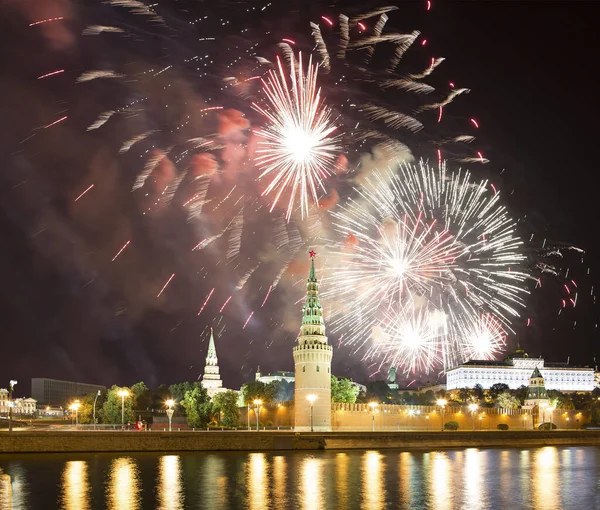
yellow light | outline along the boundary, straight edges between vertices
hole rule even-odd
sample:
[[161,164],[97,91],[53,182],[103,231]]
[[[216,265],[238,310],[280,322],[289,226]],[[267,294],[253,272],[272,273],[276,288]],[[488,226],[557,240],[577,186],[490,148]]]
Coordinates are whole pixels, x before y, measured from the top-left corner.
[[69,409],[73,411],[77,411],[81,406],[81,403],[77,400],[76,399],[69,407]]
[[378,405],[378,403],[376,402],[369,402],[368,404],[371,408],[373,411]]
[[317,396],[313,394],[308,394],[306,398],[311,404],[312,405],[315,401],[317,398]]
[[447,404],[447,400],[443,399],[438,399],[437,401],[437,405],[443,408]]
[[256,399],[253,401],[254,405],[258,406],[262,405],[262,400],[260,399]]
[[173,399],[169,399],[165,401],[165,405],[170,409],[175,405],[175,401]]
[[476,412],[478,408],[478,404],[474,403],[470,403],[468,407],[469,409],[472,413]]
[[122,389],[117,392],[117,394],[118,396],[123,397],[129,397],[129,391],[126,389]]

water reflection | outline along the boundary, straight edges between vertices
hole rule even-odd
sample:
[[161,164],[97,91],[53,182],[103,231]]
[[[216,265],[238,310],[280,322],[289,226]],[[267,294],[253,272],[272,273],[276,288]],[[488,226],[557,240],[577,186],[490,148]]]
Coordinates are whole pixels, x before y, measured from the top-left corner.
[[336,453],[335,466],[336,489],[338,508],[348,508],[348,476],[349,478],[348,467],[349,459],[347,453]]
[[248,500],[247,504],[249,509],[260,509],[269,507],[269,494],[268,471],[268,463],[264,453],[253,453],[249,455],[248,470]]
[[451,463],[446,452],[431,452],[431,464],[430,487],[431,498],[433,502],[433,506],[438,509],[452,508],[452,498],[453,490],[450,486]]
[[159,483],[158,488],[159,510],[167,510],[183,508],[184,504],[184,498],[181,480],[181,458],[177,455],[165,455],[160,458],[159,463]]
[[534,454],[533,465],[533,506],[536,508],[542,508],[551,509],[560,507],[558,495],[560,489],[558,449],[554,447],[543,447]]
[[377,451],[369,451],[364,454],[361,468],[362,474],[362,481],[363,495],[361,508],[377,510],[385,507],[384,473],[383,458],[382,454]]
[[324,485],[327,481],[323,478],[322,467],[322,460],[314,457],[307,457],[302,461],[300,469],[301,473],[300,501],[301,507],[307,510],[313,510],[323,508],[323,497]]
[[464,475],[465,495],[467,506],[471,508],[477,508],[481,497],[482,480],[481,475],[480,452],[476,449],[468,449],[466,452]]
[[12,509],[12,488],[10,475],[3,473],[0,469],[0,508],[5,508]]
[[107,490],[107,506],[109,510],[120,510],[124,509],[131,510],[135,510],[141,508],[140,481],[138,468],[135,461],[129,457],[122,457],[112,460]]
[[66,463],[62,475],[62,507],[66,510],[86,510],[90,508],[89,495],[90,490],[88,478],[88,467],[87,462],[79,460],[80,461],[70,461]]
[[285,456],[277,456],[273,458],[273,481],[274,481],[273,498],[274,508],[285,508],[287,505],[287,489],[286,485],[287,471],[287,464]]

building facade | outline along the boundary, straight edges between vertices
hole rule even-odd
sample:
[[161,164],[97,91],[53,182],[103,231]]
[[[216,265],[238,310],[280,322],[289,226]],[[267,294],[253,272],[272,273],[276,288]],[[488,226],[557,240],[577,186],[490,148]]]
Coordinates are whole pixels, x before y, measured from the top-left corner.
[[212,327],[204,371],[201,382],[201,387],[207,390],[208,394],[211,398],[218,393],[228,391],[223,386],[220,376],[216,349]]
[[67,406],[75,398],[82,397],[92,393],[96,393],[100,390],[106,390],[105,386],[75,382],[43,378],[32,378],[31,389],[32,398],[36,400],[40,404],[54,406]]
[[309,277],[307,281],[307,295],[302,311],[302,321],[297,345],[293,348],[293,355],[295,366],[295,431],[308,431],[312,428],[316,431],[331,431],[331,372],[332,348],[327,341],[323,316],[323,311],[318,295],[319,287],[315,272],[314,259],[315,253],[310,251],[311,265]]
[[255,381],[260,382],[267,384],[277,381],[285,381],[291,383],[295,381],[295,376],[294,372],[281,371],[277,371],[273,373],[262,374],[259,366],[255,376]]
[[[32,398],[17,398],[12,400],[12,413],[15,415],[33,415],[37,409],[37,401]],[[4,415],[8,414],[10,405],[9,390],[0,387],[0,414]]]
[[545,388],[549,390],[557,390],[565,392],[590,391],[594,390],[594,369],[590,367],[578,367],[563,363],[546,362],[541,358],[530,358],[522,351],[518,351],[519,357],[510,357],[503,361],[486,361],[472,360],[447,371],[447,390],[466,388],[473,388],[479,384],[484,389],[489,389],[493,384],[500,383],[507,384],[510,389],[516,389],[522,386],[528,386],[530,377],[534,368],[539,371],[545,382]]

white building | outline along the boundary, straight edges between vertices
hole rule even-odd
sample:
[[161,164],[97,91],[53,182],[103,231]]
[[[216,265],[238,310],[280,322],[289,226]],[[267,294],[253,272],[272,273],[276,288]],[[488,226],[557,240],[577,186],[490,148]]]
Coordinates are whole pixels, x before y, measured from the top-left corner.
[[295,376],[294,372],[279,371],[273,372],[275,373],[262,374],[259,366],[256,373],[255,378],[256,382],[261,382],[265,384],[269,384],[275,381],[285,381],[291,383],[295,381]]
[[223,383],[220,378],[218,362],[212,327],[211,329],[211,333],[204,371],[201,382],[201,387],[206,389],[208,394],[211,398],[218,393],[227,391],[227,389],[223,387]]
[[[12,401],[13,407],[12,413],[15,415],[32,415],[36,412],[37,406],[37,401],[32,398],[17,398]],[[9,390],[2,388],[0,391],[0,414],[8,414],[9,410]]]
[[529,358],[523,350],[518,350],[513,357],[509,357],[504,361],[472,360],[447,371],[447,390],[466,388],[473,388],[479,384],[484,389],[488,389],[496,383],[503,383],[508,385],[510,389],[516,389],[522,386],[528,386],[530,377],[534,369],[538,369],[544,380],[546,389],[566,392],[583,391],[592,391],[594,387],[594,369],[590,367],[578,367],[563,363],[546,362],[541,358]]

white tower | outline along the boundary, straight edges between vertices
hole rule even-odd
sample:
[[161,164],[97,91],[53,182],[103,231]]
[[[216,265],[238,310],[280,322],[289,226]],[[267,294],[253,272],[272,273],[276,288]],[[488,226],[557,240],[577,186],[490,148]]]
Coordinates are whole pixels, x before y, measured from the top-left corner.
[[327,342],[322,308],[318,295],[318,282],[316,278],[314,262],[315,252],[310,251],[311,267],[309,277],[307,281],[307,294],[305,303],[302,309],[302,321],[298,343],[293,350],[295,366],[295,431],[310,431],[312,427],[316,431],[331,431],[331,372],[332,348]]
[[204,372],[201,383],[201,387],[206,389],[208,394],[212,398],[217,393],[224,391],[226,391],[220,378],[218,362],[212,327],[211,329],[211,333]]

